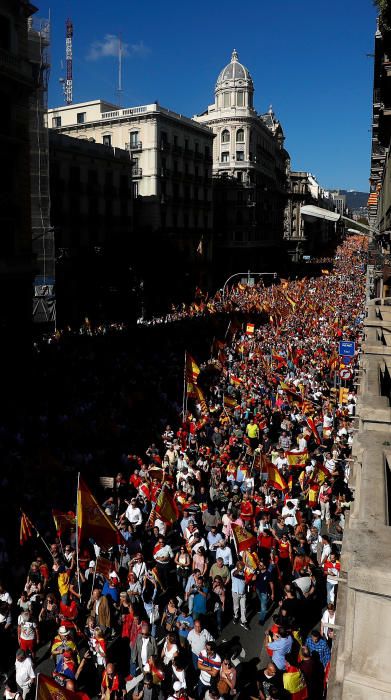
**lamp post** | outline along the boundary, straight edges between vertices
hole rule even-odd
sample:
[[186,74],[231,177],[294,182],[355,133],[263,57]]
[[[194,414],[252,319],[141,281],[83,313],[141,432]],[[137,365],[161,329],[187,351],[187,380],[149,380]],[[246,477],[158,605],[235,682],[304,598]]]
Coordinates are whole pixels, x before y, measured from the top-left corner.
[[251,276],[255,275],[260,276],[272,276],[276,280],[278,276],[277,272],[251,272],[249,269],[247,272],[241,273],[235,273],[228,278],[225,282],[222,291],[223,299],[225,299],[226,288],[229,282],[236,277],[242,277],[247,276],[247,283],[250,283]]

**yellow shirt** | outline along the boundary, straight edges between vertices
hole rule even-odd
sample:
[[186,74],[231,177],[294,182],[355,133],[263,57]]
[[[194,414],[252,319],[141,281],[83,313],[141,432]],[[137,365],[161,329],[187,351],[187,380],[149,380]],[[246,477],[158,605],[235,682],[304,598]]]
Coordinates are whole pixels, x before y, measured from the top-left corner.
[[250,424],[250,422],[247,426],[246,431],[249,438],[255,438],[259,436],[259,431],[258,426],[254,423],[255,424]]

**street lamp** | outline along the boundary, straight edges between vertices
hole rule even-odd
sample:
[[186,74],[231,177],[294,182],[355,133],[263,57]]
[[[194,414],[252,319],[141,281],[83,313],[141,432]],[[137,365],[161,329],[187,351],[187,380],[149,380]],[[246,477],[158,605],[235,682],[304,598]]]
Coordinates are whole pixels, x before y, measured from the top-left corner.
[[311,205],[301,206],[300,213],[302,217],[310,221],[314,221],[317,219],[321,219],[337,223],[340,220],[345,221],[365,229],[368,233],[369,237],[373,237],[373,234],[380,235],[379,229],[375,227],[366,225],[349,218],[344,215]]
[[278,275],[277,272],[252,272],[249,270],[244,273],[235,273],[228,278],[225,282],[223,286],[222,295],[225,300],[225,293],[227,285],[232,279],[239,276],[244,277],[242,276],[247,276],[247,283],[249,284],[252,275],[265,276],[273,276],[274,279],[277,279]]

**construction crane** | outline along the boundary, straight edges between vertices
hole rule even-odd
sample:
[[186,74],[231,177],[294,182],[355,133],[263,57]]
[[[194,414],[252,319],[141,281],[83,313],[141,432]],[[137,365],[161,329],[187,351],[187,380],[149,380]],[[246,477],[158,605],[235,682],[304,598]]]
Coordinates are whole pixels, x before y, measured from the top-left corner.
[[72,46],[73,38],[73,22],[69,17],[66,21],[66,78],[61,78],[60,81],[63,85],[65,100],[66,104],[72,104],[73,98],[73,50]]

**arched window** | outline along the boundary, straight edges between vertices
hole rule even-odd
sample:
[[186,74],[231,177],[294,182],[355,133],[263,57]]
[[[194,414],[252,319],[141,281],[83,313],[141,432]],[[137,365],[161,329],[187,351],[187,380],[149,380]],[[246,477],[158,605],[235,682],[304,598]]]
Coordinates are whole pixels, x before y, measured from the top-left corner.
[[221,138],[222,143],[228,143],[230,140],[230,134],[228,130],[226,129],[222,131]]
[[242,129],[238,129],[236,133],[236,142],[238,142],[243,143],[245,139],[244,138],[244,130]]

